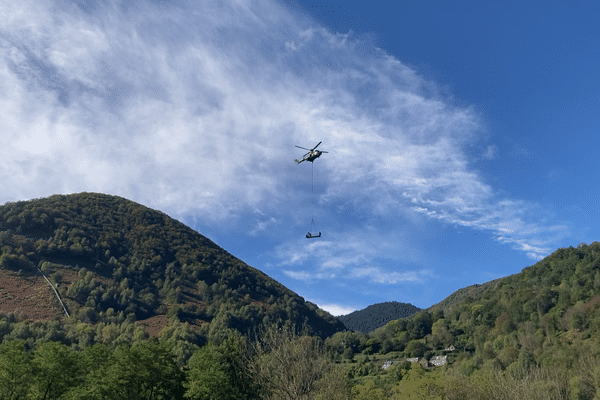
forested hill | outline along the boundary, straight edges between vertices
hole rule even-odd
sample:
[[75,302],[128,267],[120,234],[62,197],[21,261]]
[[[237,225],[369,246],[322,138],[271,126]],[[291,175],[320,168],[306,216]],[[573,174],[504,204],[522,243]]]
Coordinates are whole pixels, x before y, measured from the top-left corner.
[[380,327],[393,320],[408,317],[420,310],[411,304],[396,302],[384,302],[368,306],[368,307],[362,310],[359,310],[344,316],[338,317],[348,329],[364,333],[368,333]]
[[500,280],[505,278],[500,278],[481,284],[476,284],[459,289],[440,302],[426,309],[432,314],[434,314],[441,310],[445,313],[451,313],[456,308],[460,306],[465,299],[469,299],[479,298],[485,294],[488,290],[492,290]]
[[[290,320],[299,325],[306,323],[310,332],[325,337],[344,329],[342,323],[258,270],[245,264],[196,231],[160,212],[117,196],[85,192],[4,204],[0,209],[0,277],[0,310],[5,314],[16,309],[28,318],[49,319],[64,312],[50,287],[41,276],[41,272],[54,283],[71,317],[89,323],[142,323],[147,330],[155,333],[170,321],[186,321],[201,337],[216,336],[229,327],[246,334],[262,323],[269,324]],[[11,287],[37,288],[28,295],[25,289],[20,293],[8,293]]]
[[579,358],[600,357],[600,241],[588,245],[583,243],[576,247],[560,248],[544,259],[518,273],[483,284],[461,289],[442,302],[409,318],[394,321],[370,334],[382,343],[391,341],[396,349],[403,349],[408,357],[438,354],[452,343],[461,356],[452,360],[459,365],[461,371],[469,375],[476,369],[487,368],[498,370],[507,370],[515,374],[524,373],[534,366],[569,367]]

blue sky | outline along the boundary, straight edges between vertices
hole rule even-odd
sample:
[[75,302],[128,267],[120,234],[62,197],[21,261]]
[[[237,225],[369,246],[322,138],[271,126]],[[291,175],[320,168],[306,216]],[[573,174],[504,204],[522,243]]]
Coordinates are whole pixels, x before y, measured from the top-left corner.
[[[600,3],[590,0],[529,2],[405,1],[330,1],[326,3],[299,1],[40,1],[0,2],[0,203],[86,191],[118,195],[162,211],[186,223],[250,265],[261,270],[310,301],[338,316],[382,301],[404,301],[426,309],[460,288],[513,274],[559,248],[598,241],[600,115],[598,66],[600,62]],[[293,146],[311,147],[322,141],[320,149],[329,151],[314,162],[314,193],[311,197],[311,164],[292,162],[304,153]],[[304,237],[313,217],[322,238],[309,240]]]

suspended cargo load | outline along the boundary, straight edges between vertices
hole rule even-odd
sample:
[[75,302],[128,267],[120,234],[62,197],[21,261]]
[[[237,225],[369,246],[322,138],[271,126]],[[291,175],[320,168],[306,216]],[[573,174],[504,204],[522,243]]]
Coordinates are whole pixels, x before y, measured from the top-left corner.
[[[313,218],[311,218],[311,228],[309,229],[314,229],[316,232],[316,226],[314,222],[314,166],[313,161],[317,158],[323,153],[328,153],[327,151],[315,150],[322,142],[322,141],[315,146],[311,149],[304,148],[296,145],[294,146],[308,151],[301,160],[295,159],[294,161],[298,164],[304,161],[308,161],[312,163],[311,170],[311,191],[313,211]],[[313,234],[310,231],[306,234],[306,238],[317,238],[322,236],[320,230],[318,234]]]

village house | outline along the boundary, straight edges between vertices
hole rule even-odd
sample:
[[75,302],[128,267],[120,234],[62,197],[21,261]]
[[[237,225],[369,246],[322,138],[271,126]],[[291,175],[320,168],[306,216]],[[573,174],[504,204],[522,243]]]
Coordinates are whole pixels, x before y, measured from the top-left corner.
[[441,366],[446,364],[447,362],[447,356],[433,356],[429,361],[430,364],[434,366]]
[[446,351],[455,351],[455,347],[453,345],[449,345],[445,350]]
[[382,364],[382,369],[386,370],[390,368],[393,365],[398,364],[398,361],[385,361],[383,365]]
[[[429,360],[428,360],[424,357],[420,359],[416,357],[412,358],[408,358],[407,361],[412,362],[417,362],[424,368],[435,366],[442,366],[446,364],[447,362],[447,356],[434,356]],[[385,363],[383,369],[386,369],[390,367],[388,365],[386,368]]]

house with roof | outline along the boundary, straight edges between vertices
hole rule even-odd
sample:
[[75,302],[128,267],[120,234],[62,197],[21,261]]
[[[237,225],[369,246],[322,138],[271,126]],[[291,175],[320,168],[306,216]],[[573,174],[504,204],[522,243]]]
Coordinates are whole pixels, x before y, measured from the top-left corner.
[[429,361],[429,363],[433,366],[441,366],[446,364],[447,362],[447,356],[433,356]]
[[[423,368],[434,367],[438,367],[447,364],[447,356],[443,355],[445,356],[433,356],[428,361],[425,357],[421,358],[413,357],[415,358],[409,358],[406,360],[413,363],[418,362]],[[390,367],[388,366],[383,368],[386,369]]]
[[428,360],[424,357],[418,361],[421,366],[421,367],[426,368],[430,366],[430,364]]

